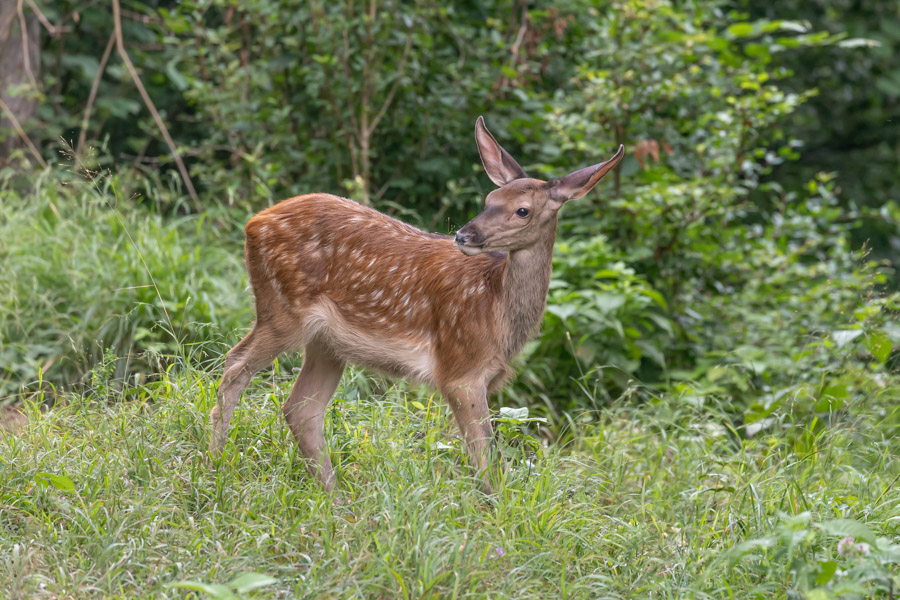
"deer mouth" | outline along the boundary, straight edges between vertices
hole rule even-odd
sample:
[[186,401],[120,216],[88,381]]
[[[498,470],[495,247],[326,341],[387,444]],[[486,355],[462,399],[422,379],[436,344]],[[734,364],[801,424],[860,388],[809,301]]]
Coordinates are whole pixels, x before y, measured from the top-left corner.
[[461,252],[467,256],[472,256],[483,252],[484,245],[479,245],[463,244],[457,243],[457,246]]

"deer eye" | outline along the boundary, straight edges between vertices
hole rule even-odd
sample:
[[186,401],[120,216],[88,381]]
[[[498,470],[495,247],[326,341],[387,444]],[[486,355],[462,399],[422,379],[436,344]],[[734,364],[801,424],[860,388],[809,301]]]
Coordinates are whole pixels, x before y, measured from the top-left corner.
[[515,214],[519,217],[524,218],[528,216],[529,214],[529,210],[525,208],[519,208],[516,212]]

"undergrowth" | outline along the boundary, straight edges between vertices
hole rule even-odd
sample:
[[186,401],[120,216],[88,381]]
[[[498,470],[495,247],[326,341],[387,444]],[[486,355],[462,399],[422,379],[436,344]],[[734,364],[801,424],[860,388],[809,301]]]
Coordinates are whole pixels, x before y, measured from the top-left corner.
[[[511,465],[505,485],[493,496],[482,495],[468,469],[447,407],[425,389],[397,387],[382,391],[358,370],[347,373],[326,416],[326,433],[339,481],[336,493],[326,494],[306,473],[279,412],[295,373],[282,366],[254,380],[237,415],[224,457],[215,463],[204,454],[209,433],[206,416],[215,395],[215,374],[180,366],[157,381],[120,390],[99,386],[86,394],[65,396],[43,410],[40,395],[25,406],[29,422],[17,434],[0,436],[0,581],[10,598],[484,598],[846,598],[885,597],[898,587],[900,504],[897,402],[874,405],[859,396],[823,416],[826,426],[785,402],[779,422],[753,436],[730,427],[716,406],[697,407],[666,395],[639,405],[622,401],[574,416],[551,443],[539,443],[539,424],[506,410],[502,437]],[[884,377],[881,387],[896,400],[900,382]]]
[[220,356],[235,339],[235,330],[246,327],[252,318],[252,296],[243,290],[245,283],[238,224],[232,222],[226,213],[175,217],[158,215],[123,198],[116,188],[117,178],[110,176],[66,183],[48,171],[27,195],[0,187],[0,399],[26,391],[40,378],[59,387],[80,384],[108,350],[124,359],[114,367],[120,378],[127,372],[145,374],[165,368],[168,355],[190,355],[197,361]]

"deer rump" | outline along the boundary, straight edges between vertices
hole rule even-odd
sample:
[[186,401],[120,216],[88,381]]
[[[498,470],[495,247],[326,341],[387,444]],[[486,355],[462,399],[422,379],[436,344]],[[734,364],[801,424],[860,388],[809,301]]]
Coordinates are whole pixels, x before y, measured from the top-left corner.
[[500,293],[505,254],[497,252],[464,257],[451,237],[425,232],[347,199],[327,194],[312,194],[288,199],[254,216],[246,225],[246,263],[256,300],[257,323],[272,335],[282,337],[280,345],[299,350],[315,342],[338,359],[440,388],[473,372],[490,372],[490,388],[499,388],[507,376],[506,358],[492,352],[505,337],[498,303],[489,301]]

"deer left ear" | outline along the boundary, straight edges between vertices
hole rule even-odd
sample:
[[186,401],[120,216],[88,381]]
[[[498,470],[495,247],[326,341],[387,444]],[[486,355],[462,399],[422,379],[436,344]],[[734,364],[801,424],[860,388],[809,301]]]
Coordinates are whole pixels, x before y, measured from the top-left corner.
[[624,156],[624,146],[620,145],[618,150],[614,156],[606,161],[574,172],[550,182],[550,195],[552,199],[562,203],[569,200],[579,198],[585,195],[610,171],[617,166]]
[[494,138],[485,125],[483,117],[479,116],[476,122],[475,132],[477,146],[486,172],[491,179],[499,188],[513,180],[527,177],[523,169],[515,160]]

